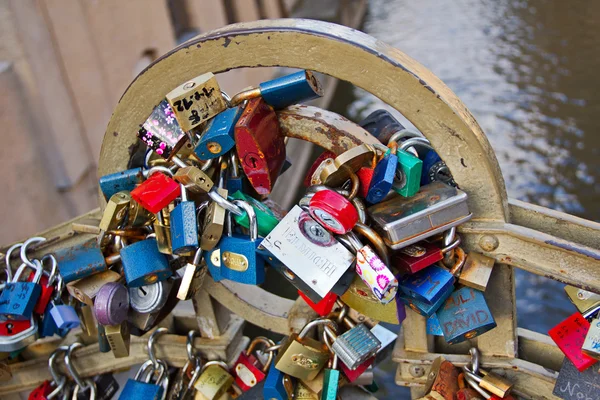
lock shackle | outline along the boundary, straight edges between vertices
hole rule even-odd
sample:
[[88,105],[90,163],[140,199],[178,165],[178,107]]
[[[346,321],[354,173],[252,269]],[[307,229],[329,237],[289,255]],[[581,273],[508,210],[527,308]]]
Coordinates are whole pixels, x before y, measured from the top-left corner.
[[196,208],[196,216],[197,226],[198,232],[202,232],[202,227],[201,223],[203,223],[203,219],[199,218],[201,217],[201,213],[207,209],[209,205],[210,202],[208,200],[201,202]]
[[181,195],[180,194],[181,202],[189,201],[188,200],[187,189],[183,183],[180,183]]
[[249,223],[249,235],[252,242],[256,241],[258,238],[258,225],[256,213],[254,209],[248,202],[241,200],[233,200],[233,203],[245,211],[248,217]]
[[388,141],[388,147],[392,142],[400,143],[403,138],[423,138],[425,137],[416,131],[409,129],[404,128],[398,131],[391,135],[389,140]]
[[390,260],[389,251],[387,246],[381,237],[377,232],[367,225],[360,222],[357,222],[353,229],[362,235],[370,241],[375,247],[379,256],[386,266],[390,266]]
[[[360,180],[358,177],[355,172],[346,165],[342,165],[341,168],[342,169],[348,173],[349,179],[351,183],[351,187],[347,196],[345,194],[344,196],[348,201],[352,201],[358,194],[360,186]],[[345,184],[341,186],[343,187],[346,184],[344,183]]]
[[[477,381],[474,380],[469,374],[465,373],[464,377],[466,382],[470,386],[480,394],[487,400],[487,399],[491,399],[491,395],[478,385]],[[465,367],[462,368],[465,369]]]
[[[446,265],[450,273],[454,276],[459,276],[460,272],[466,261],[466,254],[461,247],[457,247],[454,251],[454,257],[450,261],[452,265]],[[443,262],[444,264],[446,260],[444,258]]]
[[175,155],[171,157],[171,161],[178,167],[181,168],[185,168],[189,166],[189,165]]
[[588,319],[591,317],[600,310],[600,304],[597,305],[583,314],[582,314],[584,318]]
[[[259,336],[254,338],[249,345],[247,351],[246,349],[245,355],[248,356],[254,351],[256,346],[263,343],[265,349],[275,345],[274,341],[263,336]],[[266,362],[261,369],[262,372],[267,372],[273,360],[274,356],[274,352],[268,352],[268,357]]]
[[139,381],[142,379],[141,382],[148,383],[152,382],[152,378],[158,371],[158,375],[155,382],[156,385],[160,385],[165,377],[166,372],[168,368],[166,362],[162,360],[158,360],[158,368],[154,368],[153,360],[146,360],[142,365],[135,375],[134,380]]
[[238,178],[240,177],[239,168],[238,157],[235,151],[231,151],[229,157],[229,163],[231,166],[231,177],[234,178]]
[[337,334],[339,331],[338,325],[333,321],[329,319],[324,318],[320,318],[310,322],[300,331],[298,335],[298,339],[303,339],[309,332],[313,328],[320,325],[324,325],[328,326]]
[[16,243],[9,248],[6,253],[5,256],[6,272],[7,278],[6,282],[8,282],[12,281],[13,276],[12,271],[12,267],[10,263],[10,260],[12,256],[12,252],[21,247],[22,247],[23,243]]
[[52,286],[56,281],[59,274],[58,273],[58,263],[55,256],[52,254],[47,254],[42,257],[41,260],[42,270],[44,266],[44,261],[49,259],[51,262],[51,269],[49,274],[47,286]]
[[366,206],[364,202],[361,198],[357,197],[356,197],[351,200],[352,205],[353,204],[357,211],[359,218],[359,222],[363,224],[366,224],[367,216]]
[[229,102],[229,107],[234,107],[244,102],[245,101],[253,99],[261,96],[261,91],[260,87],[251,87],[251,88],[243,90],[237,93],[233,96]]
[[164,334],[168,333],[168,329],[163,327],[159,327],[151,334],[148,340],[147,345],[147,349],[149,358],[152,363],[154,370],[158,370],[160,367],[159,361],[162,360],[157,359],[154,352],[154,348],[155,344],[158,339],[158,337]]
[[338,368],[338,358],[337,354],[333,350],[331,341],[335,341],[337,337],[329,327],[325,326],[323,330],[322,337],[323,341],[328,349],[332,356],[328,362],[328,368],[335,370]]
[[469,351],[471,357],[471,361],[470,365],[471,367],[471,371],[476,374],[479,374],[480,364],[480,354],[479,350],[475,347],[471,347]]
[[217,360],[213,360],[205,363],[204,364],[199,372],[202,373],[210,366],[215,365],[220,367],[227,371],[229,370],[228,366],[225,362]]
[[227,199],[226,199],[218,193],[214,185],[212,189],[207,193],[210,198],[216,203],[223,208],[229,211],[238,216],[242,216],[243,214],[242,210],[236,205],[231,202]]
[[203,249],[200,247],[199,247],[194,254],[194,256],[192,260],[192,264],[197,267],[198,267],[203,257]]
[[408,148],[413,147],[421,146],[422,147],[429,150],[434,150],[430,143],[426,138],[422,137],[413,137],[401,143],[399,147],[400,150],[407,151]]
[[65,356],[65,364],[69,373],[78,386],[82,388],[80,389],[86,390],[90,387],[89,384],[92,381],[82,379],[75,367],[72,360],[74,351],[84,347],[81,343],[75,342],[69,346]]
[[33,237],[31,238],[30,238],[24,242],[20,249],[20,255],[22,262],[33,268],[34,268],[33,262],[27,257],[26,253],[28,249],[28,248],[31,244],[45,242],[47,238],[41,237]]
[[31,266],[25,263],[22,263],[16,272],[12,281],[14,283],[18,282],[22,275],[25,270],[29,268],[34,270],[35,274],[32,283],[39,283],[43,272],[41,262],[38,260],[36,258]]
[[194,330],[190,330],[187,335],[186,342],[186,349],[188,360],[195,363],[196,367],[201,363],[201,359],[199,353],[195,351],[194,344],[194,340],[201,337],[198,331]]
[[64,280],[60,274],[59,273],[56,284],[56,288],[53,295],[53,300],[57,302],[60,301],[61,296],[63,291],[65,287],[65,283]]
[[68,346],[59,346],[52,352],[49,358],[48,363],[49,370],[54,382],[57,386],[61,388],[55,396],[62,391],[66,382],[66,376],[61,374],[60,374],[59,370],[56,365],[56,360],[59,354],[63,353],[63,359],[64,361],[64,356],[68,352],[69,348]]
[[223,155],[219,157],[218,156],[219,170],[217,185],[220,189],[225,187],[225,182],[227,178],[227,173],[229,165],[228,160]]
[[208,159],[210,160],[206,160],[203,165],[202,165],[200,169],[205,172],[208,170],[212,167],[213,161],[215,159]]
[[95,400],[96,398],[97,392],[97,388],[95,382],[94,382],[90,379],[86,379],[83,381],[87,384],[87,388],[82,388],[78,385],[75,386],[73,394],[73,398],[78,398],[78,393],[79,395],[80,390],[84,392],[88,390],[89,389],[90,390],[90,394],[89,399],[91,400]]
[[142,171],[143,176],[147,179],[148,178],[152,175],[157,172],[161,172],[172,177],[174,172],[170,169],[166,167],[162,166],[155,166],[145,171]]

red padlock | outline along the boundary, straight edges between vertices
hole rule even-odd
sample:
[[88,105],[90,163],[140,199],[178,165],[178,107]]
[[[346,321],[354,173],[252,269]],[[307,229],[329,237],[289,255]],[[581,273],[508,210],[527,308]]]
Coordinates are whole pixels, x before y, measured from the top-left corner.
[[318,314],[323,317],[329,314],[332,310],[338,297],[334,292],[330,292],[317,303],[314,302],[308,297],[300,290],[298,290],[298,293],[307,304]]
[[549,331],[549,335],[565,355],[575,366],[579,371],[583,371],[597,362],[597,360],[583,353],[582,348],[586,336],[590,327],[590,323],[585,319],[581,313],[576,312],[553,328]]
[[51,394],[54,389],[51,381],[47,380],[37,387],[29,394],[28,399],[29,400],[47,400],[47,396]]
[[367,198],[368,191],[372,181],[374,173],[374,168],[362,167],[356,172],[357,177],[358,177],[360,182],[359,189],[359,195],[363,198]]
[[309,206],[309,212],[313,218],[317,220],[323,227],[332,232],[338,234],[344,234],[350,231],[355,226],[359,219],[358,213],[353,204],[348,201],[345,197],[334,191],[330,190],[320,190],[310,199]]
[[422,241],[403,248],[394,254],[392,261],[392,265],[402,272],[409,274],[413,274],[443,259],[443,254],[440,248],[433,244],[426,241]]
[[[34,308],[33,312],[39,315],[43,315],[51,299],[55,289],[54,285],[48,285],[49,278],[44,273],[41,278],[39,283],[41,287],[41,293],[39,298]],[[35,272],[31,272],[27,279],[27,281],[31,282],[35,276]]]
[[312,177],[314,173],[324,160],[329,158],[334,159],[338,155],[328,150],[326,150],[318,156],[318,157],[308,170],[303,183],[304,186],[307,187],[311,186]]
[[175,199],[180,196],[181,192],[180,184],[164,174],[160,172],[154,172],[148,179],[131,191],[131,197],[145,209],[155,214],[164,208]]
[[254,349],[259,343],[264,344],[265,348],[275,345],[272,341],[264,337],[259,336],[252,341],[246,351],[241,353],[234,365],[232,371],[231,371],[235,379],[235,383],[239,386],[243,392],[247,391],[253,387],[258,383],[265,379],[267,370],[271,364],[273,357],[273,352],[269,352],[268,360],[263,367],[259,367],[260,363],[252,353]]
[[356,369],[352,370],[347,367],[343,362],[340,362],[339,365],[342,371],[349,381],[351,383],[355,381],[373,364],[375,360],[375,355],[359,365]]
[[30,328],[31,326],[31,320],[11,320],[7,321],[0,322],[0,336],[12,336],[22,332]]
[[277,116],[272,107],[266,104],[261,97],[249,100],[235,127],[235,139],[238,156],[243,169],[251,184],[259,195],[268,195],[271,191],[286,159],[286,149],[283,136],[281,135]]

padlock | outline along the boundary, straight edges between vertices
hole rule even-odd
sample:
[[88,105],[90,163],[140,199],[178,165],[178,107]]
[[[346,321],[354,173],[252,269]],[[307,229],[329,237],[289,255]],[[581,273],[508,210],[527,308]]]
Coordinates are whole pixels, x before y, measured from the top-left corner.
[[[268,235],[275,227],[279,222],[279,218],[276,217],[272,210],[263,203],[250,196],[246,195],[240,191],[238,191],[231,194],[231,198],[244,201],[251,205],[256,215],[258,230],[258,235],[263,237]],[[243,211],[242,215],[234,215],[234,219],[237,224],[245,228],[249,228],[249,222],[247,214]]]
[[106,206],[99,224],[99,228],[104,231],[107,231],[117,229],[123,222],[129,209],[131,198],[130,192],[122,191],[111,196]]
[[135,168],[121,171],[103,176],[99,179],[99,185],[105,199],[110,199],[115,194],[122,191],[130,192],[132,190],[139,184],[143,182],[144,178],[144,173],[142,168]]
[[466,386],[468,385],[465,379],[463,371],[458,374],[458,384],[459,390],[457,391],[455,396],[456,400],[483,400],[483,397],[479,393],[479,392],[472,388]]
[[313,185],[312,180],[315,172],[323,162],[324,160],[329,159],[335,159],[336,154],[328,150],[326,150],[320,154],[313,163],[309,169],[308,169],[303,182],[304,187],[308,187]]
[[137,133],[137,137],[152,150],[161,157],[168,160],[177,153],[186,141],[187,137],[185,133],[180,127],[170,106],[166,100],[162,100],[154,109]]
[[129,356],[130,344],[130,333],[129,326],[126,320],[121,322],[113,325],[105,325],[104,327],[106,338],[109,344],[111,350],[115,358],[123,358]]
[[[63,279],[58,275],[58,271],[56,259],[53,254],[43,256],[41,260],[42,264],[45,259],[51,259],[52,263],[52,268],[49,274],[45,271],[43,271],[40,281],[41,292],[33,311],[36,314],[40,315],[44,314],[45,310],[51,299],[55,291],[55,287],[57,278]],[[27,279],[30,283],[35,277],[35,272],[31,271]]]
[[[276,258],[282,263],[296,276],[321,297],[326,296],[351,265],[355,257],[325,229],[307,213],[298,206],[294,206],[269,235],[263,239],[260,248],[264,248],[270,256]],[[302,287],[295,286],[306,294]]]
[[296,380],[278,370],[272,362],[269,367],[266,378],[263,382],[262,398],[272,400],[288,400],[293,398],[296,385]]
[[[395,297],[398,290],[398,280],[382,260],[369,245],[363,245],[360,242],[361,247],[356,249],[357,252],[355,269],[357,274],[370,289],[376,298],[383,304],[390,303]],[[373,244],[385,247],[379,236],[366,225],[361,225],[361,232],[368,233],[367,238],[373,241]]]
[[130,192],[132,198],[148,211],[155,214],[181,195],[181,189],[179,184],[174,180],[160,171],[156,171],[143,182]]
[[471,252],[467,255],[465,263],[458,277],[458,283],[462,285],[468,286],[481,291],[485,291],[491,275],[495,261],[494,259],[475,252]]
[[99,290],[94,303],[95,316],[98,322],[103,325],[117,325],[126,320],[129,307],[129,290],[123,285],[116,282],[110,282],[112,283],[107,283]]
[[374,166],[370,167],[361,167],[356,173],[357,176],[360,182],[359,194],[362,198],[366,198],[368,194],[369,188],[373,179],[374,173],[375,171]]
[[300,290],[297,291],[299,295],[319,316],[323,317],[329,314],[332,310],[335,304],[338,297],[335,293],[331,292],[329,293],[318,302],[314,302],[306,295]]
[[49,306],[53,306],[49,310],[49,316],[53,319],[56,326],[58,330],[68,330],[76,328],[80,326],[80,321],[76,311],[72,306],[58,303],[59,302],[52,301]]
[[280,77],[264,82],[260,83],[258,87],[245,90],[232,97],[231,104],[236,105],[244,101],[254,99],[260,96],[269,105],[277,110],[282,109],[294,104],[314,99],[323,96],[321,84],[311,71],[305,70]]
[[[104,373],[106,374],[97,375],[92,378],[92,382],[96,385],[97,391],[96,400],[111,400],[114,396],[119,390],[120,386],[118,382],[112,373]],[[84,393],[78,393],[77,400],[87,400],[89,397]]]
[[334,354],[328,365],[324,370],[323,384],[323,388],[320,396],[321,400],[336,400],[338,395],[338,389],[340,385],[340,372],[338,369],[338,356]]
[[[471,379],[478,383],[481,388],[487,391],[500,398],[505,398],[510,392],[513,386],[513,384],[502,377],[498,375],[488,372],[484,373],[483,377],[477,375],[467,368],[463,366],[463,370],[466,379]],[[481,370],[479,371],[482,373],[485,371]]]
[[183,184],[186,189],[195,194],[207,193],[211,190],[214,184],[211,178],[202,170],[194,166],[186,166],[188,167],[179,168],[172,178],[181,184]]
[[219,399],[230,389],[234,382],[234,377],[229,373],[227,364],[221,361],[208,361],[201,368],[199,376],[193,387],[202,395],[204,399],[211,400],[215,400]]
[[35,275],[31,282],[20,282],[19,280],[27,268],[32,268],[23,262],[15,274],[12,281],[6,283],[5,287],[0,294],[0,316],[5,319],[10,320],[27,320],[31,319],[35,307],[41,293],[41,287],[39,283],[42,276],[42,266],[40,260],[33,260]]
[[82,304],[80,308],[77,311],[80,320],[80,324],[83,334],[90,337],[98,337],[97,327],[98,323],[96,319],[94,314],[93,305]]
[[413,274],[418,272],[423,269],[432,265],[443,259],[443,254],[440,248],[434,244],[427,241],[423,241],[402,248],[394,254],[391,264],[404,274]]
[[107,269],[107,264],[98,242],[97,238],[92,238],[78,245],[57,250],[55,254],[58,264],[59,272],[65,284],[80,279],[84,278]]
[[581,313],[576,312],[550,330],[548,334],[566,356],[575,366],[579,371],[583,371],[595,364],[598,360],[594,359],[581,351],[587,334],[590,329],[590,324]]
[[249,101],[235,127],[235,139],[237,153],[243,169],[251,184],[258,194],[267,195],[271,192],[285,160],[286,156],[286,149],[283,136],[280,131],[278,119],[273,109],[260,98],[256,98]]
[[45,380],[44,382],[31,391],[28,397],[28,400],[47,400],[49,394],[53,392],[54,388],[52,382],[53,381]]
[[179,255],[193,251],[199,247],[196,208],[194,201],[188,201],[186,188],[182,183],[181,188],[181,202],[177,204],[170,214],[170,222],[172,250],[173,254]]
[[393,134],[405,130],[405,127],[388,111],[384,109],[380,109],[373,112],[359,122],[359,125],[383,143],[388,143]]
[[600,375],[596,368],[589,368],[584,371],[578,371],[576,367],[566,358],[564,358],[552,393],[559,398],[567,400],[590,400],[598,398],[598,389],[600,386]]
[[259,363],[252,353],[255,348],[258,344],[262,344],[267,347],[275,345],[272,341],[264,337],[258,336],[249,345],[248,349],[240,354],[233,367],[232,372],[234,376],[236,385],[240,387],[244,391],[248,390],[259,382],[265,379],[267,370],[271,364],[273,357],[273,353],[269,351],[269,357],[265,365],[259,367]]
[[399,283],[400,290],[406,295],[424,303],[433,304],[441,297],[446,294],[448,288],[454,284],[455,280],[454,276],[447,270],[436,265],[432,265],[412,275],[408,275],[401,279]]
[[600,319],[597,318],[592,320],[590,324],[590,328],[587,333],[582,348],[582,352],[587,355],[596,359],[600,359]]
[[328,230],[337,234],[344,234],[350,231],[355,226],[359,219],[357,210],[352,203],[343,196],[332,190],[320,190],[310,199],[309,206],[309,212],[312,217]]
[[332,346],[332,350],[339,358],[342,363],[352,370],[357,368],[361,364],[376,354],[381,347],[381,343],[364,324],[358,324],[341,335],[336,337],[335,333],[329,328],[325,326],[325,329],[334,339]]
[[311,329],[319,325],[329,325],[337,332],[337,325],[329,319],[318,319],[310,322],[297,334],[293,333],[287,340],[279,351],[275,360],[275,368],[290,376],[307,381],[314,379],[327,362],[330,356],[329,352],[324,344],[312,338],[306,337]]
[[363,143],[344,152],[333,159],[331,158],[325,159],[316,169],[311,179],[311,185],[317,185],[321,184],[332,187],[339,187],[362,167],[371,164],[376,153],[375,148],[371,145]]
[[409,307],[414,311],[423,316],[428,317],[435,315],[436,311],[441,307],[449,296],[453,293],[454,289],[454,285],[450,285],[443,290],[440,295],[437,299],[433,304],[426,303],[415,299],[409,296],[399,294],[398,297],[401,300]]
[[0,336],[6,337],[14,335],[23,332],[31,327],[31,320],[9,320],[0,322]]
[[423,166],[422,168],[423,172],[421,176],[421,185],[427,185],[434,182],[442,182],[448,185],[456,186],[456,184],[449,169],[446,164],[432,148],[423,156]]
[[[206,251],[213,249],[220,240],[222,236],[226,214],[226,210],[216,202],[212,201],[207,208],[203,226],[200,247]],[[226,189],[221,188],[217,188],[216,192],[224,198],[227,198],[228,193]]]
[[366,210],[373,222],[373,227],[382,235],[387,246],[397,250],[466,222],[471,218],[466,201],[467,197],[466,193],[440,182],[436,182],[422,187],[414,197],[407,198],[397,195],[393,195],[387,200],[372,206]]
[[166,99],[170,105],[175,116],[182,130],[187,132],[196,127],[203,122],[212,118],[223,111],[227,108],[227,103],[222,93],[216,78],[212,73],[208,72],[186,82],[174,89],[166,95]]
[[576,307],[581,314],[586,314],[590,311],[597,308],[600,304],[600,294],[593,293],[573,286],[566,285],[564,289],[569,299]]
[[133,287],[146,285],[165,280],[173,274],[166,256],[158,251],[157,242],[155,238],[149,238],[124,247],[120,252],[124,275],[128,286]]
[[15,327],[11,331],[16,333],[5,336],[0,334],[0,352],[5,353],[13,352],[24,348],[35,342],[38,337],[38,323],[36,319],[32,317],[29,321],[28,327],[26,329],[22,330],[16,328],[17,326],[21,327],[21,325],[12,325]]
[[[133,379],[128,379],[120,395],[119,400],[132,400],[136,399],[153,400],[161,400],[164,389],[162,385],[163,381],[166,377],[167,369],[166,364],[159,362],[159,366],[158,371],[154,370],[152,361],[148,360],[142,365]],[[152,383],[151,379],[158,372],[157,380]]]
[[418,158],[412,154],[399,148],[396,153],[398,160],[397,168],[395,172],[395,180],[391,188],[398,194],[404,197],[411,197],[419,192],[423,167],[423,162]]
[[453,364],[442,357],[438,357],[434,361],[427,376],[427,381],[423,390],[431,395],[435,392],[435,398],[442,400],[454,400],[456,393],[459,389],[458,384],[458,379],[459,371]]
[[158,251],[163,254],[172,254],[172,240],[171,236],[170,215],[168,208],[164,208],[155,215],[155,219],[153,223],[153,228],[155,236],[157,243]]
[[149,285],[134,287],[130,287],[129,290],[130,305],[132,309],[141,314],[151,314],[163,308],[167,302],[169,295],[171,284],[167,281],[161,281]]
[[217,115],[207,123],[200,140],[194,151],[197,156],[202,160],[212,159],[223,155],[231,150],[235,146],[234,129],[236,124],[243,112],[244,107],[240,106],[236,106],[225,110]]
[[404,307],[398,307],[396,302],[390,302],[387,304],[383,304],[377,299],[368,286],[364,283],[360,277],[355,276],[348,290],[340,297],[342,301],[350,307],[358,312],[376,320],[393,324],[398,324],[402,322],[399,318],[399,313],[403,318],[404,314]]
[[295,390],[293,399],[296,400],[319,400],[319,398],[318,394],[313,391],[306,386],[306,385],[301,382],[298,382],[298,383]]
[[[199,288],[198,286],[194,291],[192,285],[194,279],[199,279],[204,280],[201,276],[205,275],[200,271],[203,267],[199,265],[202,260],[203,254],[203,250],[200,248],[198,248],[193,258],[192,262],[188,262],[185,266],[183,275],[178,289],[177,298],[183,301],[187,300],[192,297]],[[201,287],[202,282],[196,284]]]
[[427,318],[426,325],[426,330],[427,334],[435,336],[443,336],[443,331],[440,324],[437,314],[433,313],[430,317]]
[[106,333],[105,326],[101,324],[97,324],[98,337],[99,351],[102,353],[106,353],[111,352],[111,348],[107,338]]
[[365,199],[369,204],[376,204],[382,201],[387,196],[393,185],[398,165],[398,160],[395,147],[384,154],[383,158],[378,162],[374,169],[373,175]]
[[455,344],[480,335],[496,327],[496,323],[487,305],[482,292],[468,287],[463,287],[450,295],[442,306],[436,312],[440,325],[442,328],[446,342],[450,344]]
[[67,284],[66,288],[70,295],[81,302],[93,307],[93,301],[101,287],[106,284],[112,282],[117,282],[121,280],[121,274],[111,270],[106,270]]
[[[263,283],[265,278],[264,263],[264,259],[255,251],[262,241],[258,239],[256,216],[252,207],[246,202],[239,200],[234,200],[234,204],[245,210],[250,220],[249,238],[235,234],[229,234],[221,239],[217,248],[211,250],[207,256],[207,265],[220,268],[220,278],[227,279],[246,284],[251,284],[255,285]],[[214,271],[211,267],[211,273]]]

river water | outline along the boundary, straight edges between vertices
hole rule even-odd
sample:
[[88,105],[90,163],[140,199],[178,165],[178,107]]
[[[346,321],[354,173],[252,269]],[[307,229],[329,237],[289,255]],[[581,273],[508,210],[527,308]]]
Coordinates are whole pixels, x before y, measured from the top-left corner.
[[[600,81],[596,75],[600,69],[600,31],[599,27],[600,1],[580,0],[448,0],[371,0],[363,31],[401,50],[430,69],[452,89],[471,111],[488,137],[499,161],[510,197],[600,221]],[[516,270],[518,326],[544,333],[576,310],[564,295],[563,284]],[[387,107],[380,100],[358,88],[351,88],[345,114],[357,121],[377,109]],[[389,361],[379,365],[376,377],[381,389],[376,395],[380,398],[408,398],[407,389],[396,387],[393,382],[395,365]]]

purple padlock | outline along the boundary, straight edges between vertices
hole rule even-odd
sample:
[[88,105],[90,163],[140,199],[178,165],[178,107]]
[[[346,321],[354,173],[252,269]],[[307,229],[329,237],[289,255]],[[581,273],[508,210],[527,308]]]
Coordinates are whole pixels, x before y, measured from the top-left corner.
[[129,293],[127,288],[122,284],[115,282],[110,282],[102,286],[98,292],[94,301],[94,308],[97,321],[103,325],[117,325],[122,323],[127,318],[129,307]]

